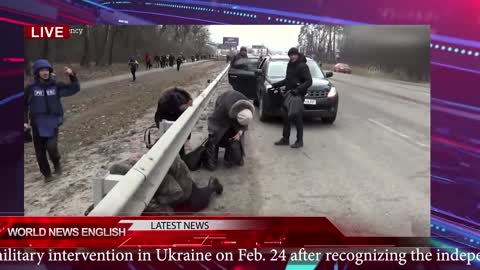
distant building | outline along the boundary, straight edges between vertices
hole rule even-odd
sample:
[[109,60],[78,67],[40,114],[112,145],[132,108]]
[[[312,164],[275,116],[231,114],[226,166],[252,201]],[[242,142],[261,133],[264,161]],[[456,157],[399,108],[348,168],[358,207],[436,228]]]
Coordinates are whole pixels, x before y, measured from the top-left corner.
[[251,53],[254,55],[267,55],[269,52],[268,48],[263,45],[253,45],[251,49],[252,51]]

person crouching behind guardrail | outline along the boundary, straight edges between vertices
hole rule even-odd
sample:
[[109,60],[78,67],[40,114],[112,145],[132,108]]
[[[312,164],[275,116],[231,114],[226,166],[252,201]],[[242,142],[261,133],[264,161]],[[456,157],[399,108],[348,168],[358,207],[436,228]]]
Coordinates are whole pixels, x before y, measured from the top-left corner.
[[[163,120],[172,121],[176,121],[188,107],[192,106],[193,100],[190,94],[185,90],[181,88],[177,87],[173,87],[167,89],[163,91],[159,99],[156,113],[155,114],[155,122],[158,129],[159,127],[159,123]],[[181,157],[185,155],[185,147],[183,146],[180,152]],[[187,139],[190,140],[191,136]]]
[[74,72],[68,67],[64,67],[65,74],[69,76],[70,84],[55,81],[52,65],[46,59],[38,59],[33,65],[34,82],[27,86],[24,93],[24,129],[32,129],[33,140],[37,161],[41,172],[45,178],[45,182],[49,182],[53,180],[51,170],[47,156],[47,153],[54,166],[54,174],[61,174],[60,154],[58,148],[58,136],[59,128],[63,123],[63,119],[64,113],[61,98],[74,95],[80,91],[80,84]]
[[216,100],[215,109],[208,119],[208,126],[209,136],[205,148],[203,164],[205,168],[212,171],[217,168],[218,162],[219,147],[225,147],[224,164],[228,167],[235,165],[243,166],[244,160],[244,154],[242,142],[244,131],[248,129],[248,126],[253,119],[254,107],[248,98],[240,92],[232,90],[228,90],[220,95]]
[[[163,180],[143,214],[148,215],[171,214],[176,211],[181,212],[198,212],[208,207],[213,193],[219,195],[223,193],[223,187],[217,178],[211,177],[206,187],[199,187],[191,174],[189,169],[180,156],[177,156]],[[132,165],[128,164],[120,163],[113,165],[110,169],[110,174],[125,175],[131,169]],[[92,205],[86,212],[85,215],[89,213],[93,207]]]

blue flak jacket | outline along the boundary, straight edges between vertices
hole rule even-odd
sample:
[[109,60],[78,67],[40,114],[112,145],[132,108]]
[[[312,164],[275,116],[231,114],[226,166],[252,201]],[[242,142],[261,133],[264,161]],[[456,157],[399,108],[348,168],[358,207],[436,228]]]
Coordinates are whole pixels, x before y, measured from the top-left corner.
[[37,129],[40,136],[48,138],[54,136],[58,127],[63,123],[63,118],[64,114],[61,99],[63,97],[72,96],[80,91],[80,85],[75,75],[70,76],[71,84],[66,84],[61,82],[57,82],[52,78],[44,83],[40,78],[36,78],[34,82],[26,87],[25,92],[25,122],[27,122],[30,117],[32,127]]

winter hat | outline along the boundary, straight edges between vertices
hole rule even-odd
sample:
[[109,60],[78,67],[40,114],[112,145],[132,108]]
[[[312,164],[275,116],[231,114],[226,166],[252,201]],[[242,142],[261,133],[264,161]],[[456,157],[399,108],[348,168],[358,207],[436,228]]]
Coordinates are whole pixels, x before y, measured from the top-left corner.
[[298,49],[294,47],[292,47],[288,52],[288,56],[294,55],[294,54],[298,55],[299,53]]
[[247,109],[242,109],[237,115],[237,120],[240,125],[244,126],[248,126],[251,121],[253,118],[253,114],[251,110]]

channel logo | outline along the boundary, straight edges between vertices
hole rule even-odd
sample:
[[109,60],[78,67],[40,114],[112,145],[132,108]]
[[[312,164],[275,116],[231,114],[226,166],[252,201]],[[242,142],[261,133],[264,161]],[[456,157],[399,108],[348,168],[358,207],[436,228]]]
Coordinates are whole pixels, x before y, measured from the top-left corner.
[[32,25],[28,25],[30,26],[25,26],[25,37],[28,39],[68,39],[70,36],[70,27],[65,25],[59,26]]

